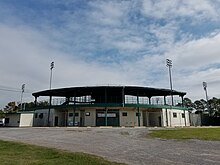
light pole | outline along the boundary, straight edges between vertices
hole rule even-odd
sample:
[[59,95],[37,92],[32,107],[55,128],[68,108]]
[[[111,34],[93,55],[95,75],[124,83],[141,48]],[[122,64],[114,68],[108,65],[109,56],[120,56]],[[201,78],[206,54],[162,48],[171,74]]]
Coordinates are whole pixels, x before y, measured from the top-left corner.
[[50,75],[50,84],[49,88],[51,91],[52,78],[52,71],[54,67],[54,62],[51,62],[50,69],[51,70]]
[[[49,108],[48,108],[48,123],[47,124],[48,124],[48,126],[50,126],[50,109],[51,109],[51,101],[52,101],[52,97],[50,92],[50,98],[49,98]],[[51,72],[50,72],[50,86],[49,86],[49,89],[51,90],[51,84],[52,84],[52,71],[54,67],[54,62],[51,62],[50,69]],[[51,92],[51,91],[50,91]]]
[[210,116],[211,114],[209,106],[208,100],[207,87],[207,82],[203,82],[203,84],[202,82],[205,93],[207,104],[207,106],[209,113]]
[[22,103],[23,95],[25,87],[25,84],[22,84],[21,91],[21,101],[20,105],[21,103],[20,108],[21,112],[23,108],[22,107]]
[[174,105],[173,96],[172,82],[171,70],[172,64],[172,60],[168,59],[166,59],[166,65],[169,69],[169,73],[170,85],[171,93],[170,91],[171,95],[171,99],[172,107]]

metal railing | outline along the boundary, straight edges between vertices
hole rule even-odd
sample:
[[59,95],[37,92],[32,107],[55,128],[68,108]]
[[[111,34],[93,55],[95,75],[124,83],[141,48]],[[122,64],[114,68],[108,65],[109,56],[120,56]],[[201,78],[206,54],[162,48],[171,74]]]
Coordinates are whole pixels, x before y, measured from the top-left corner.
[[[65,98],[53,98],[51,103],[53,107],[54,106],[68,104],[78,104],[76,105],[85,104],[123,104],[123,101],[121,97],[117,96],[109,96],[107,97],[107,101],[105,101],[105,98],[101,97],[96,97],[96,99],[92,99],[91,96],[84,96],[82,97],[75,97],[75,100],[73,97],[69,99],[69,103],[67,103],[67,99]],[[137,104],[138,101],[139,100],[139,104],[148,105],[172,105],[172,103],[171,98],[167,98],[166,100],[166,104],[164,101],[164,98],[158,97],[152,97],[149,101],[149,98],[147,97],[139,97],[139,99],[136,98],[138,97],[134,96],[126,95],[124,99],[124,104]],[[182,103],[180,99],[178,100],[179,99],[175,100],[174,101],[174,105],[182,105]],[[49,99],[45,100],[42,101],[44,102],[48,102],[49,104]]]

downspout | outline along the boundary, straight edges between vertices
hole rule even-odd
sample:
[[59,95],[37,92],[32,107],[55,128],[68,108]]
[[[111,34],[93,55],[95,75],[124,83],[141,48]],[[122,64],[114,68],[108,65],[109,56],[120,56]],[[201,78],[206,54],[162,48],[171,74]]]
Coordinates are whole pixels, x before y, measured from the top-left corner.
[[[168,127],[169,126],[168,123],[168,113],[167,108],[165,109],[166,113],[166,126]],[[166,105],[166,96],[164,96],[164,105]]]

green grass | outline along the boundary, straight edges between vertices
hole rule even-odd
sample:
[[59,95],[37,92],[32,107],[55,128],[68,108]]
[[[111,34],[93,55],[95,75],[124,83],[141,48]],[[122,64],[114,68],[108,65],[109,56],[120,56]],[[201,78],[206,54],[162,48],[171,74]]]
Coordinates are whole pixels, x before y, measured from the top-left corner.
[[220,141],[220,128],[178,128],[176,129],[157,130],[153,130],[146,136],[150,137],[153,137],[167,139],[192,139],[207,140]]
[[1,141],[0,139],[0,164],[3,165],[56,165],[108,165],[118,165],[121,163],[112,162],[105,160],[104,159],[97,156],[95,156],[83,153],[77,153],[69,152],[61,150],[42,147],[31,145],[20,143],[15,142]]

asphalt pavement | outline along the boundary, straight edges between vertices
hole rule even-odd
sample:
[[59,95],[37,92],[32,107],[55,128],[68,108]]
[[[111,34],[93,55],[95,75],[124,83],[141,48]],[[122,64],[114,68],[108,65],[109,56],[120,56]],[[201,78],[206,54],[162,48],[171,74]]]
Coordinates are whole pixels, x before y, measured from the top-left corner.
[[51,147],[76,152],[82,152],[97,155],[109,160],[114,161],[121,162],[132,165],[220,165],[220,141],[183,140],[169,140],[153,138],[146,138],[146,134],[152,129],[159,129],[157,128],[57,128],[0,128],[0,139],[14,141],[18,141],[43,146]]

